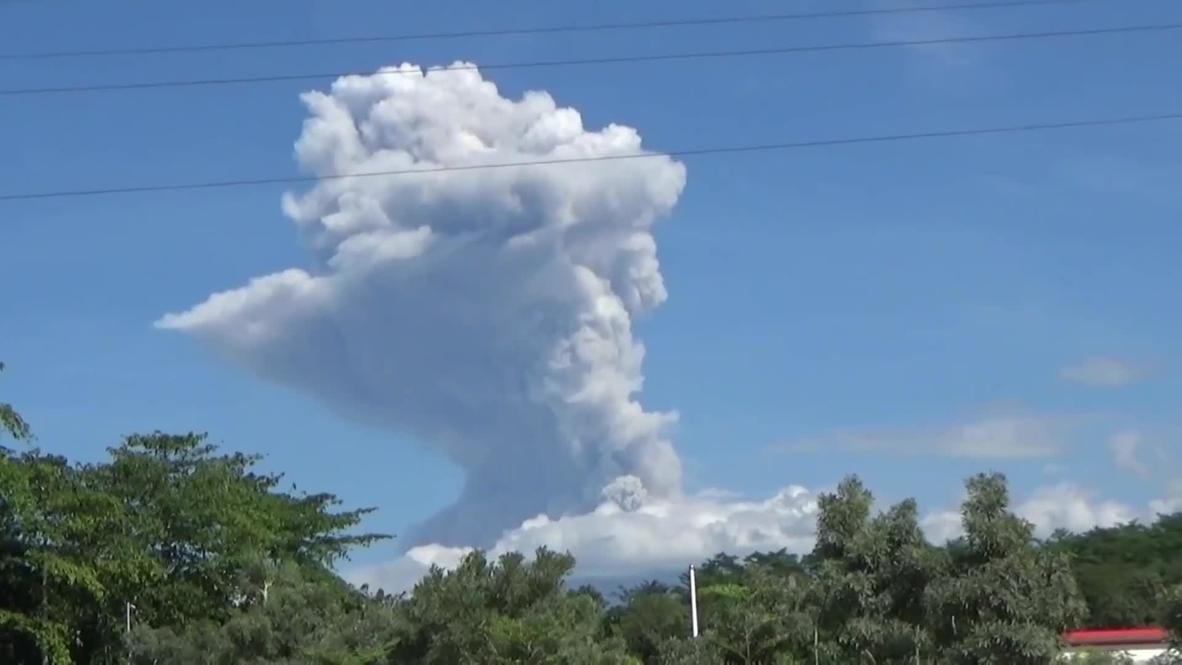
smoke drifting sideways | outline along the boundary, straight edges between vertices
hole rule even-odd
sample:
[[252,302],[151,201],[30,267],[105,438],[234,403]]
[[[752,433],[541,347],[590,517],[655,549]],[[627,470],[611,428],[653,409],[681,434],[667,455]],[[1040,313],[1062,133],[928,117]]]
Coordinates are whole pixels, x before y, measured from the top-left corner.
[[[310,269],[294,268],[253,279],[245,286],[213,295],[187,311],[164,315],[156,326],[191,334],[221,355],[265,379],[304,391],[351,417],[411,435],[465,470],[465,485],[457,501],[401,539],[405,545],[492,546],[503,532],[536,517],[587,513],[609,495],[622,502],[677,500],[681,493],[681,464],[667,433],[677,414],[648,412],[639,404],[644,347],[633,335],[633,320],[667,299],[651,229],[673,209],[685,185],[685,167],[665,155],[650,158],[321,180],[306,192],[285,194],[282,207],[312,255]],[[310,114],[294,149],[301,168],[316,176],[636,154],[644,152],[637,131],[619,124],[588,131],[576,109],[559,107],[546,92],[528,92],[516,100],[506,98],[476,70],[423,70],[407,63],[369,76],[341,77],[327,93],[309,92],[301,97]]]

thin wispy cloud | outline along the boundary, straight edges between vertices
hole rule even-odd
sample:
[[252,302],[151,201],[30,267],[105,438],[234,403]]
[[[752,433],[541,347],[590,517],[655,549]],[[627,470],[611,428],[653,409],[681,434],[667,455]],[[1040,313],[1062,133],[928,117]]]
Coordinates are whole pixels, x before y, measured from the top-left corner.
[[1176,184],[1182,172],[1173,162],[1130,158],[1116,155],[1082,153],[1069,155],[1057,169],[1059,176],[1067,185],[1091,194],[1119,197],[1177,209],[1180,205],[1176,193]]
[[[879,16],[871,20],[871,33],[875,39],[894,41],[927,40],[975,34],[980,31],[979,23],[966,17],[947,13],[927,13],[918,15],[898,16]],[[951,69],[974,65],[981,60],[976,46],[961,44],[927,44],[906,47],[908,51],[921,58],[925,66],[934,66],[940,69]],[[877,2],[873,5],[879,8],[896,7],[897,5],[885,2]]]
[[1094,356],[1060,369],[1060,376],[1063,380],[1084,386],[1100,388],[1117,388],[1129,386],[1142,380],[1145,376],[1145,371],[1142,367],[1120,358],[1104,356]]
[[886,429],[847,429],[820,436],[773,445],[774,450],[792,453],[860,453],[902,455],[926,455],[973,459],[1037,459],[1057,456],[1063,449],[1068,435],[1076,423],[1076,419],[1062,416],[1033,414],[1001,414],[982,417],[940,426]]
[[1130,471],[1144,478],[1148,478],[1151,474],[1149,469],[1141,460],[1139,455],[1143,439],[1142,435],[1137,431],[1129,430],[1116,433],[1110,439],[1108,443],[1109,449],[1117,466]]

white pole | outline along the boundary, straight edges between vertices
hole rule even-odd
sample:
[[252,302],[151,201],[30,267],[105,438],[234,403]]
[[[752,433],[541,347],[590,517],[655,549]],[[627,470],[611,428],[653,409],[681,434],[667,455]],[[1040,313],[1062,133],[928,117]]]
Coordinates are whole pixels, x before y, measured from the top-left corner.
[[696,592],[696,587],[695,568],[691,565],[689,569],[690,599],[691,605],[692,635],[693,638],[697,638],[699,634],[698,618]]
[[134,606],[130,602],[126,602],[126,633],[128,652],[128,665],[131,665],[133,656],[130,636],[131,630],[131,613]]

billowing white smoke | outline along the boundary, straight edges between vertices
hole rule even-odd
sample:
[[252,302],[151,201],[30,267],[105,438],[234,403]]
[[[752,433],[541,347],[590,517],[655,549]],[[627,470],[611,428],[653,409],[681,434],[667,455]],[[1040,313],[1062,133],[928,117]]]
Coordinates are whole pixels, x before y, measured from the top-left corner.
[[[466,470],[466,486],[457,502],[419,527],[403,543],[490,546],[506,530],[542,513],[556,517],[592,510],[605,492],[629,502],[676,499],[680,491],[680,462],[665,433],[675,415],[647,412],[637,400],[644,349],[632,333],[633,318],[666,299],[651,229],[675,205],[686,181],[684,166],[664,156],[643,159],[323,180],[303,194],[287,194],[283,206],[316,258],[311,270],[291,269],[252,280],[247,286],[214,295],[186,312],[163,316],[158,326],[190,332],[233,361],[268,379],[304,390],[354,417],[408,432]],[[342,77],[326,95],[315,91],[302,97],[311,114],[295,147],[300,166],[319,176],[642,153],[640,136],[631,128],[615,125],[589,132],[575,109],[559,108],[547,93],[529,91],[519,101],[505,98],[476,71],[429,71],[403,64],[395,74]]]
[[[542,546],[575,554],[579,581],[597,584],[633,581],[647,577],[667,577],[716,553],[726,552],[741,556],[752,551],[774,551],[783,548],[798,554],[812,549],[817,505],[815,495],[799,486],[785,488],[765,501],[744,501],[733,497],[687,496],[672,500],[643,498],[617,487],[604,493],[604,502],[590,513],[552,518],[541,515],[505,532],[489,549],[492,556],[512,551],[529,554]],[[392,592],[407,591],[433,566],[454,567],[471,548],[428,545],[413,548],[395,560],[347,571],[348,580]]]
[[[816,497],[800,487],[790,487],[761,502],[681,494],[680,462],[665,433],[673,415],[647,412],[638,403],[644,347],[632,337],[632,319],[666,299],[651,227],[675,205],[686,180],[683,166],[659,154],[652,158],[323,180],[301,195],[285,196],[284,207],[314,255],[313,266],[259,277],[242,288],[216,294],[184,313],[164,315],[158,326],[188,332],[262,377],[306,391],[353,417],[410,433],[467,471],[466,486],[456,503],[400,539],[409,551],[393,562],[353,572],[352,579],[396,590],[407,587],[432,564],[451,566],[473,545],[499,552],[546,546],[575,553],[584,576],[676,569],[722,550],[733,553],[784,548],[801,553],[811,547]],[[422,71],[405,64],[395,73],[341,78],[328,93],[303,96],[311,114],[295,147],[300,164],[313,174],[326,176],[643,153],[636,131],[613,125],[599,131],[584,130],[579,114],[536,91],[510,101],[475,71]],[[1081,528],[1135,514],[1117,504],[1096,505],[1068,487],[1023,505],[1022,512],[1040,522]],[[956,535],[957,514],[945,511],[924,520],[937,538]],[[1159,502],[1161,508],[1180,505],[1176,498]]]

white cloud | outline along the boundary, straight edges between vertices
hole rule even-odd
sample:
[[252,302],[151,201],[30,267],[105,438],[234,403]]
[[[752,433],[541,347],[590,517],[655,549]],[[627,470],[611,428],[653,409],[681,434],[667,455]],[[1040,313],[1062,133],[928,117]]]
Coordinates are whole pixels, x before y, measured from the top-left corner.
[[1131,385],[1143,379],[1145,374],[1143,369],[1127,361],[1112,357],[1091,357],[1076,364],[1065,367],[1060,371],[1061,378],[1070,382],[1090,387],[1109,388],[1117,388]]
[[1182,512],[1182,481],[1176,480],[1170,483],[1165,496],[1150,502],[1150,510],[1153,515],[1167,515]]
[[[284,199],[283,206],[313,255],[311,266],[257,277],[242,287],[215,294],[186,311],[163,315],[157,326],[192,334],[229,360],[267,379],[307,392],[353,418],[407,432],[466,471],[466,485],[458,501],[404,538],[409,550],[397,561],[356,571],[350,578],[393,589],[406,588],[433,564],[452,567],[472,545],[494,552],[547,546],[579,556],[581,576],[603,576],[684,565],[716,553],[785,548],[800,552],[811,548],[816,503],[811,492],[793,486],[762,502],[715,495],[683,496],[680,462],[667,433],[676,415],[646,411],[639,402],[644,346],[633,336],[633,319],[665,301],[652,227],[675,206],[685,183],[685,168],[667,157],[639,160],[425,173],[402,177],[332,178]],[[639,136],[634,129],[613,125],[595,131],[584,128],[580,114],[538,91],[508,100],[476,71],[422,71],[404,64],[399,75],[350,76],[303,98],[311,114],[295,147],[300,166],[314,175],[329,175],[643,153]],[[1003,414],[927,431],[843,434],[829,442],[836,447],[988,458],[1045,457],[1060,450],[1061,419]],[[1107,520],[1120,513],[1116,505],[1062,505],[1062,492],[1030,508],[1040,519],[1072,526]],[[949,531],[950,520],[942,515],[926,523]]]
[[960,458],[989,459],[1029,459],[1055,456],[1062,451],[1064,438],[1072,423],[1071,419],[1057,416],[1012,413],[987,416],[945,426],[908,429],[859,430],[845,429],[824,436],[773,446],[780,450],[790,452],[846,452],[909,455],[936,455]]
[[554,519],[539,517],[506,534],[497,544],[498,551],[531,551],[542,545],[559,551],[570,550],[581,562],[581,574],[589,576],[617,575],[638,569],[657,570],[675,568],[725,550],[737,554],[783,548],[796,552],[804,552],[812,548],[815,514],[815,497],[802,487],[790,487],[762,502],[737,501],[721,502],[695,498],[656,502],[629,511],[607,502],[591,513]]
[[[577,578],[587,581],[669,574],[723,551],[737,555],[783,548],[796,553],[810,552],[815,539],[816,493],[793,485],[762,501],[744,501],[710,492],[680,499],[636,502],[630,493],[621,501],[606,500],[591,513],[553,519],[540,516],[505,532],[489,551],[494,556],[510,550],[531,553],[540,546],[573,553],[578,561]],[[1152,519],[1153,511],[1164,513],[1182,509],[1182,483],[1169,498],[1153,502],[1148,513],[1117,501],[1100,499],[1075,484],[1065,482],[1039,488],[1014,502],[1014,512],[1035,524],[1035,535],[1045,538],[1059,528],[1077,532],[1129,522],[1134,519]],[[450,568],[470,549],[427,546],[413,549],[400,559],[382,565],[358,568],[345,574],[350,581],[393,592],[409,590],[433,563]],[[964,534],[959,509],[943,509],[924,514],[919,521],[928,541],[939,545]]]
[[[466,484],[458,502],[421,525],[403,541],[409,545],[492,546],[498,534],[532,516],[574,514],[595,509],[601,489],[623,475],[637,479],[644,493],[658,500],[676,501],[681,489],[681,464],[667,433],[677,415],[646,411],[639,402],[644,346],[633,336],[633,319],[666,299],[651,227],[675,206],[685,182],[685,167],[663,155],[645,159],[323,180],[308,191],[285,195],[283,207],[313,255],[312,265],[260,277],[179,313],[165,314],[156,325],[191,334],[233,362],[267,379],[310,393],[348,416],[410,434],[466,471]],[[620,125],[587,130],[577,110],[560,107],[543,91],[508,100],[476,71],[429,71],[402,64],[399,75],[349,76],[336,81],[329,92],[309,92],[302,97],[310,113],[294,151],[302,168],[317,176],[644,153],[637,131]]]
[[1117,432],[1109,439],[1108,446],[1117,465],[1145,478],[1150,476],[1150,470],[1140,459],[1138,454],[1142,443],[1142,437],[1139,432],[1131,430]]
[[[815,495],[802,487],[788,487],[764,501],[719,500],[708,494],[669,500],[640,501],[633,493],[621,498],[617,491],[590,513],[555,518],[539,516],[505,532],[490,550],[493,557],[509,550],[530,553],[542,546],[558,551],[568,551],[576,556],[580,579],[611,578],[649,573],[669,573],[723,551],[740,555],[754,551],[786,549],[800,554],[812,549],[816,507]],[[393,592],[407,590],[434,564],[455,563],[466,550],[455,548],[419,547],[392,563],[358,569],[347,574],[350,581]]]
[[[1145,517],[1141,511],[1118,501],[1096,499],[1093,494],[1070,482],[1064,482],[1053,485],[1040,487],[1013,505],[1013,512],[1034,524],[1036,536],[1046,538],[1059,528],[1079,533],[1098,527],[1107,527]],[[927,514],[920,522],[929,541],[938,544],[963,535],[960,510],[946,509]]]
[[347,579],[358,587],[368,585],[372,591],[384,590],[388,593],[397,593],[408,591],[435,566],[446,570],[455,568],[464,556],[473,550],[465,547],[447,547],[436,545],[424,545],[411,548],[401,558],[375,565],[358,567],[346,573]]
[[963,535],[962,517],[959,511],[953,510],[944,510],[931,513],[923,517],[920,524],[928,541],[935,544],[942,544]]
[[1015,507],[1015,512],[1035,525],[1036,536],[1046,537],[1059,528],[1075,532],[1083,532],[1096,527],[1106,527],[1130,521],[1140,516],[1137,510],[1120,502],[1095,499],[1092,494],[1071,483],[1062,483],[1039,489]]

